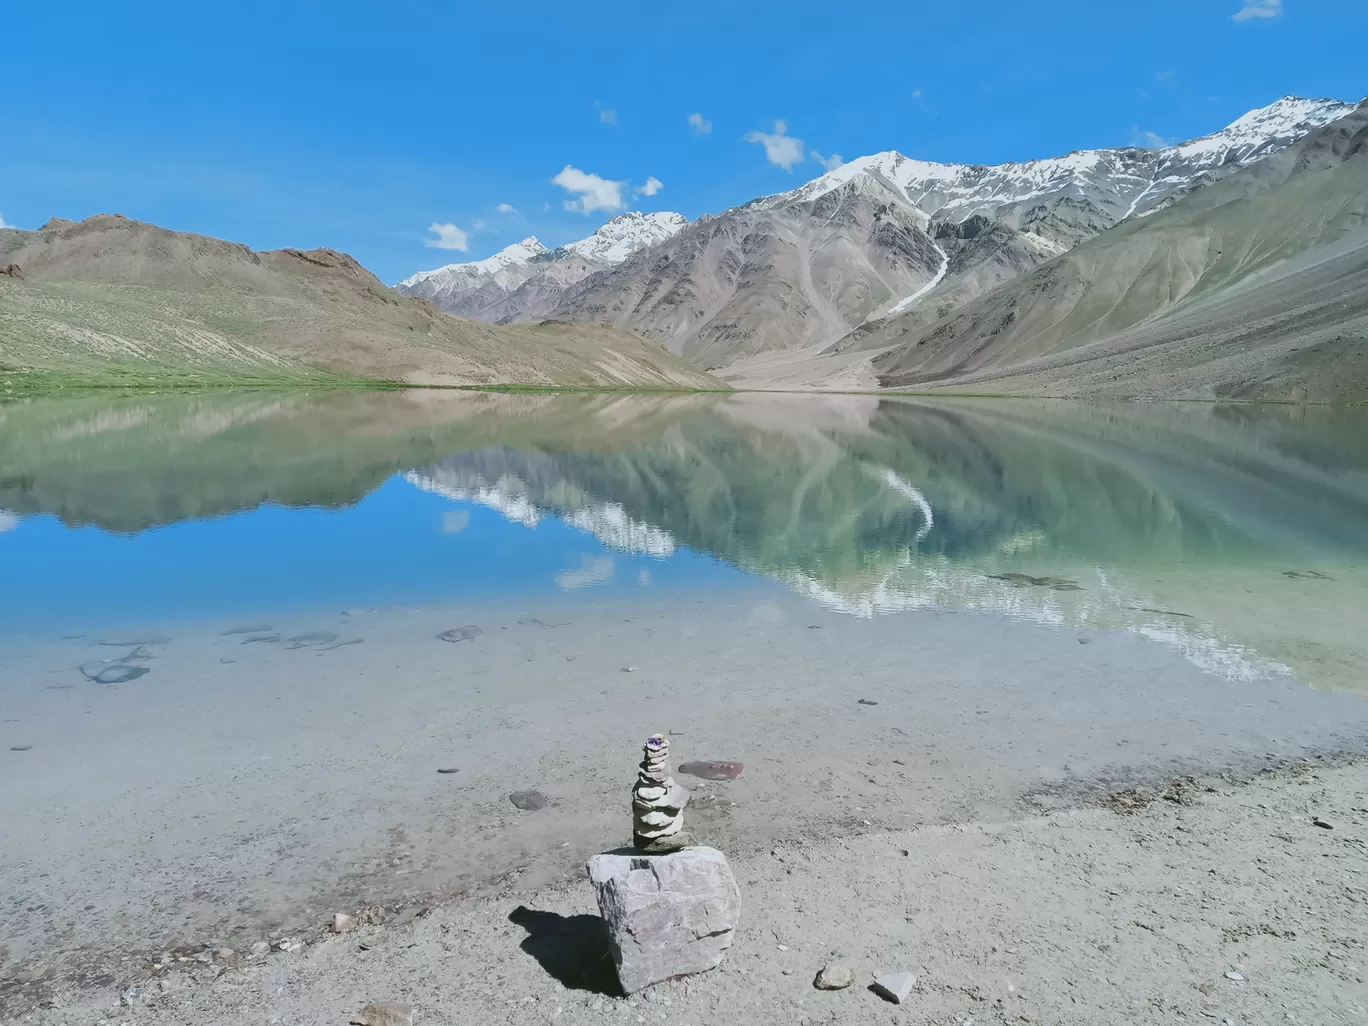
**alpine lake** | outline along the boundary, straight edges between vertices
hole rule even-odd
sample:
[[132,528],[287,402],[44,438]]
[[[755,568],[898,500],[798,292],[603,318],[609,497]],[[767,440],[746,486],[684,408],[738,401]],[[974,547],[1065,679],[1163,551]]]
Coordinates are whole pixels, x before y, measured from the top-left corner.
[[938,823],[1025,816],[1190,774],[1249,774],[1286,762],[1368,749],[1368,408],[846,396],[413,393],[246,393],[30,400],[0,404],[0,914],[9,955],[0,972],[11,995],[54,975],[101,980],[127,953],[253,943],[368,905],[410,910],[447,895],[535,889],[579,874],[586,856],[627,838],[629,790],[645,736],[668,732],[693,834],[727,850]]

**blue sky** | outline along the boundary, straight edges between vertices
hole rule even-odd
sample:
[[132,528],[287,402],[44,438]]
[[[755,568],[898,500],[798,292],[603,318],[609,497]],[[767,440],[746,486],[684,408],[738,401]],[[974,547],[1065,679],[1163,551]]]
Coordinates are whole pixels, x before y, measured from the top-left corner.
[[532,233],[550,246],[587,235],[622,205],[628,209],[678,210],[691,218],[799,184],[823,171],[818,159],[895,149],[924,159],[985,163],[1204,134],[1286,94],[1359,100],[1368,90],[1362,55],[1347,41],[1368,35],[1368,5],[1361,0],[1149,0],[1145,3],[913,0],[845,5],[784,2],[637,4],[410,2],[403,4],[242,0],[218,4],[71,1],[10,4],[0,25],[6,100],[0,107],[0,216],[11,225],[34,229],[49,217],[111,212],[267,248],[326,246],[350,252],[388,282],[438,264],[481,257]]

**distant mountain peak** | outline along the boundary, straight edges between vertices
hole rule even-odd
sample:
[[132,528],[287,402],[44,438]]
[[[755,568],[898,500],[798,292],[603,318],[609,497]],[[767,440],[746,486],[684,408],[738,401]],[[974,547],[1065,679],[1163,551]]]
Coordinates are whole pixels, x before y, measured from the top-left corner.
[[518,242],[508,246],[489,257],[476,261],[452,263],[430,270],[422,271],[399,283],[399,289],[411,288],[437,278],[456,277],[471,279],[488,276],[510,266],[526,264],[535,257],[550,252],[536,237],[530,236]]
[[599,228],[588,238],[567,244],[563,248],[585,258],[611,264],[619,263],[638,250],[665,240],[687,227],[690,221],[682,215],[671,211],[650,213],[628,212],[615,217]]
[[587,237],[550,250],[534,237],[527,238],[482,260],[451,264],[411,276],[395,286],[401,292],[433,300],[448,311],[479,318],[494,318],[498,302],[538,275],[551,275],[560,287],[597,270],[619,264],[642,249],[663,242],[688,226],[689,222],[683,215],[671,212],[627,212],[611,219]]

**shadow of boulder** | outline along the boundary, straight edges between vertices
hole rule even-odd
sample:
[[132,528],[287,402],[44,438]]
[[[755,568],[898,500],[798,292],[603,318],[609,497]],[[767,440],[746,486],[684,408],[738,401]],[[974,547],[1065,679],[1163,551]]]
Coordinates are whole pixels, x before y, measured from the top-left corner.
[[539,962],[543,969],[568,989],[589,991],[610,996],[622,996],[623,992],[618,981],[605,924],[599,916],[585,914],[566,917],[553,912],[537,911],[520,905],[509,916],[510,921],[526,930],[528,934],[519,947]]

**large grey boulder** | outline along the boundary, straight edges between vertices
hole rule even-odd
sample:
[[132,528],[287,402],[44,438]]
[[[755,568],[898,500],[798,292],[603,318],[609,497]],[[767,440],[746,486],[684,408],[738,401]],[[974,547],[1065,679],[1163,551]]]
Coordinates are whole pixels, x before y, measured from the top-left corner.
[[654,855],[619,852],[599,854],[589,860],[587,867],[607,929],[621,987],[628,995],[670,978],[703,972],[717,967],[732,943],[740,912],[740,893],[724,854],[712,847],[695,846],[667,854]]

